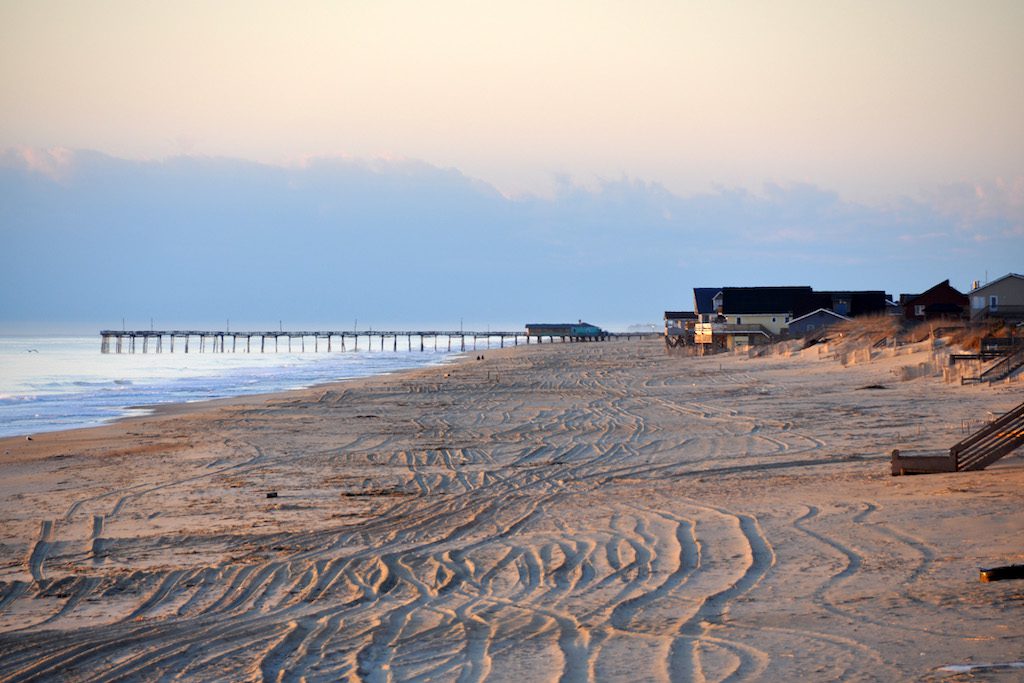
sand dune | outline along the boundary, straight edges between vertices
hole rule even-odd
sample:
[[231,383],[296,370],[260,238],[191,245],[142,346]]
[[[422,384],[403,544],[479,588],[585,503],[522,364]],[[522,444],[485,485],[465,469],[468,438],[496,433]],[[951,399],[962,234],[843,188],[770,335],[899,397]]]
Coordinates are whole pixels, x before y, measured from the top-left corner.
[[674,358],[654,341],[545,346],[485,352],[486,360],[274,396],[184,407],[98,429],[0,441],[0,679],[5,680],[610,680],[899,680],[946,677],[942,665],[1018,661],[1024,652],[1020,584],[978,582],[978,565],[1024,562],[1024,464],[1016,455],[983,472],[895,478],[887,474],[890,448],[948,448],[968,427],[1021,402],[1021,384],[964,387],[900,370],[929,360],[929,347],[861,354],[852,366],[814,350],[791,356]]

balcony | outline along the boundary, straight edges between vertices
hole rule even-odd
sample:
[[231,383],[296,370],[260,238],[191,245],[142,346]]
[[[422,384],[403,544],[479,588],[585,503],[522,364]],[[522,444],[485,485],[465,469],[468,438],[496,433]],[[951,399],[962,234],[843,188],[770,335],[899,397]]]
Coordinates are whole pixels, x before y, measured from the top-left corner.
[[1024,305],[999,304],[994,306],[988,306],[982,309],[972,310],[971,317],[972,321],[978,321],[988,319],[999,319],[1007,321],[1018,322],[1024,321]]

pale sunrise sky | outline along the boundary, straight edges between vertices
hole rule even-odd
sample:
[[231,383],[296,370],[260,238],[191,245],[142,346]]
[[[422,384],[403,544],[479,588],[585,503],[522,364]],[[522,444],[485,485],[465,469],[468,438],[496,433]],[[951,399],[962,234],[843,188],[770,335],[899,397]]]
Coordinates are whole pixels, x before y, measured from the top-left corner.
[[1024,3],[1018,1],[948,2],[686,2],[682,1],[348,2],[72,2],[3,0],[0,6],[0,146],[89,148],[129,159],[157,159],[180,154],[227,156],[283,165],[322,155],[419,159],[440,167],[454,167],[510,193],[547,191],[559,174],[587,185],[599,178],[639,177],[685,195],[720,185],[756,187],[765,182],[812,182],[855,198],[876,198],[950,182],[1010,180],[1024,172]]

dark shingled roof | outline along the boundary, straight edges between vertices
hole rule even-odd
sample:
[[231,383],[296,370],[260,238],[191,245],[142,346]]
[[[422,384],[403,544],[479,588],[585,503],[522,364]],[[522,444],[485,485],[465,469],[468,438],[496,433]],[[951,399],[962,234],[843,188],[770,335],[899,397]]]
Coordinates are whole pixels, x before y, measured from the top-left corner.
[[722,287],[702,287],[693,289],[694,297],[695,312],[706,314],[715,312],[712,302],[713,298],[718,292],[722,291]]
[[789,286],[785,287],[723,287],[723,314],[759,314],[786,313],[794,315],[800,315],[818,307],[812,305],[812,288],[808,286]]
[[[841,298],[849,301],[849,309],[845,315],[852,317],[881,313],[885,312],[887,305],[886,292],[879,290],[866,290],[864,291],[817,291],[813,293],[812,299],[809,303],[813,310],[820,308],[835,310],[837,300]],[[795,313],[799,316],[804,313]]]
[[849,305],[844,315],[850,317],[879,313],[886,311],[886,296],[884,291],[878,290],[850,291],[814,291],[808,286],[787,286],[785,287],[727,287],[722,289],[723,297],[723,314],[760,314],[783,313],[798,317],[820,309],[835,310],[840,300],[845,300]]

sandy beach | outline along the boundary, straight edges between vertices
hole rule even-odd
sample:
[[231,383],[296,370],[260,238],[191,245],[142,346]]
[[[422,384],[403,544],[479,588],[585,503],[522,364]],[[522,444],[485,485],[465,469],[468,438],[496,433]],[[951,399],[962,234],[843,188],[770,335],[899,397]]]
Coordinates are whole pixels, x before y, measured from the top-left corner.
[[1024,669],[984,668],[959,674],[941,667],[1024,661],[1024,581],[980,583],[978,567],[1024,562],[1024,457],[1015,453],[981,472],[891,478],[890,449],[947,449],[969,431],[1022,402],[1024,383],[963,386],[930,373],[907,372],[930,359],[930,343],[842,355],[820,347],[756,358],[668,356],[660,340],[534,346],[476,352],[457,364],[281,394],[175,407],[104,427],[0,440],[0,680],[533,681],[636,680],[1005,680],[1024,677]]

